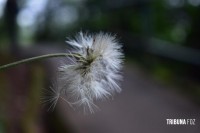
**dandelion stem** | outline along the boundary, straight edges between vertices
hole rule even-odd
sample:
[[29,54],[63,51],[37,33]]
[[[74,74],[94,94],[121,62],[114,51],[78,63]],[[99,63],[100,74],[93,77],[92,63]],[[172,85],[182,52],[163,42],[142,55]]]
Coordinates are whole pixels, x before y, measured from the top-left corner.
[[76,54],[73,54],[69,53],[71,54],[63,53],[56,53],[54,54],[49,54],[38,56],[25,59],[22,59],[22,60],[7,64],[0,66],[0,71],[6,69],[16,66],[22,64],[31,62],[43,59],[57,57],[64,57],[69,56],[79,58],[81,58],[81,56]]

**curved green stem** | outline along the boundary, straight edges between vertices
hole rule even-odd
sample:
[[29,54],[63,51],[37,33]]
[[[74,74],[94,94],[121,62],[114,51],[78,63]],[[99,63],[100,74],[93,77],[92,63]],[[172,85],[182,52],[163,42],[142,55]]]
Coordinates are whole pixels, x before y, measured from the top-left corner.
[[56,53],[54,54],[50,54],[38,56],[26,59],[22,59],[22,60],[7,64],[0,66],[0,71],[6,69],[16,66],[22,64],[35,61],[48,58],[57,57],[64,57],[69,56],[77,58],[81,58],[81,56],[76,54],[72,54],[60,53]]

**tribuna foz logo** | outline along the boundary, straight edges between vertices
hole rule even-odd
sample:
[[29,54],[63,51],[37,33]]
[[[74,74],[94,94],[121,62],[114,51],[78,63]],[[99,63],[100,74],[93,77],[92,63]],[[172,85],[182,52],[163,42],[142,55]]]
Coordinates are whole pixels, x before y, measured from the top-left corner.
[[195,119],[166,119],[167,125],[195,125]]

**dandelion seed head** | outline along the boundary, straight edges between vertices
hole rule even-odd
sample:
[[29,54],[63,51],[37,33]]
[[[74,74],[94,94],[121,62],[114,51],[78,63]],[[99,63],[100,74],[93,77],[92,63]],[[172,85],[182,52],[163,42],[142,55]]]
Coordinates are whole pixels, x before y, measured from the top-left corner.
[[44,89],[43,94],[44,92],[44,97],[42,97],[42,101],[44,104],[48,104],[50,105],[48,109],[48,111],[52,111],[51,110],[53,111],[57,103],[60,96],[60,88],[56,85],[58,85],[57,82],[54,82],[52,86],[49,87],[49,89]]
[[[92,113],[97,106],[94,104],[95,100],[105,99],[111,96],[116,92],[120,92],[122,90],[119,86],[119,82],[122,78],[120,72],[122,67],[123,59],[123,54],[121,50],[121,46],[116,39],[116,37],[106,33],[90,34],[80,32],[75,39],[71,39],[65,42],[71,45],[73,49],[70,53],[72,53],[69,59],[73,62],[70,64],[65,64],[59,67],[59,79],[60,83],[59,86],[61,95],[65,95],[65,99],[73,106],[78,107],[82,107],[84,111],[88,110]],[[79,55],[78,57],[72,56],[74,55]]]

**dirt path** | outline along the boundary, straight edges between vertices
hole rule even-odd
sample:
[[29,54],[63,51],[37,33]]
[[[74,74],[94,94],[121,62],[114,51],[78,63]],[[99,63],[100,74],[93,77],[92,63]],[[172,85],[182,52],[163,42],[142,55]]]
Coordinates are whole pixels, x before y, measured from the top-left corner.
[[[134,65],[126,65],[124,75],[124,81],[122,86],[123,92],[114,96],[114,100],[99,102],[98,106],[101,110],[92,115],[85,115],[87,116],[80,115],[71,109],[61,102],[60,103],[61,106],[58,107],[61,112],[61,118],[62,116],[64,121],[65,119],[70,120],[71,124],[77,133],[199,133],[200,129],[200,107],[192,102],[190,99],[182,95],[174,89],[158,82],[152,79],[152,77],[144,73]],[[166,119],[196,119],[195,125],[167,125]]]

